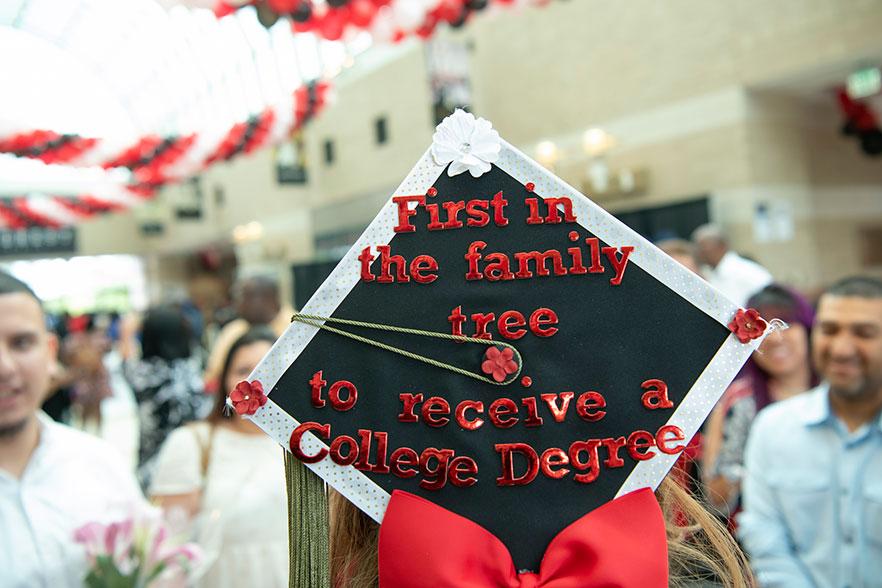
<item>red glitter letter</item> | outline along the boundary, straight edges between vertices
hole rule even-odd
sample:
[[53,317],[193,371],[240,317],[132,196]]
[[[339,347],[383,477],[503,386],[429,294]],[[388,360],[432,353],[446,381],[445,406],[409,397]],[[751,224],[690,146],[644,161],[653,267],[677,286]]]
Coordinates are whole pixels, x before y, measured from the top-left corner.
[[309,382],[311,389],[311,404],[316,408],[321,408],[325,406],[325,402],[321,397],[322,388],[328,383],[322,379],[322,370],[317,371]]
[[[537,454],[533,448],[527,444],[523,443],[504,443],[494,445],[495,450],[501,454],[502,468],[502,476],[496,479],[497,486],[518,485],[524,485],[530,483],[536,476],[539,470],[539,462]],[[527,461],[527,469],[526,473],[519,477],[515,477],[514,472],[514,466],[512,456],[512,452],[517,452],[525,457]]]
[[579,415],[583,420],[590,421],[595,421],[599,420],[605,416],[606,412],[601,410],[594,410],[606,407],[605,399],[598,393],[593,391],[589,391],[581,394],[577,401],[577,410]]
[[650,389],[642,395],[642,403],[647,409],[670,408],[674,408],[674,403],[668,399],[668,395],[667,386],[663,381],[655,379],[646,380],[642,385],[643,389]]
[[419,419],[414,411],[416,404],[423,401],[423,395],[421,394],[413,395],[409,393],[402,393],[398,395],[403,405],[402,413],[398,415],[398,420],[402,422],[418,422]]
[[427,399],[423,405],[421,411],[423,421],[433,427],[440,427],[449,423],[449,418],[445,417],[437,418],[436,415],[450,415],[450,404],[443,398],[433,396]]
[[315,422],[307,422],[301,424],[295,428],[290,437],[289,446],[294,457],[303,463],[310,464],[316,463],[320,461],[328,454],[328,450],[323,447],[313,456],[308,456],[304,454],[300,446],[302,436],[309,431],[319,431],[321,438],[326,439],[330,436],[330,424],[321,425]]
[[430,283],[437,279],[437,274],[430,274],[424,275],[420,272],[429,271],[438,271],[438,266],[437,261],[429,255],[418,255],[412,260],[410,267],[410,274],[417,283]]
[[409,202],[416,202],[420,205],[425,205],[425,196],[417,195],[419,196],[405,196],[393,197],[393,201],[398,205],[398,225],[393,230],[397,233],[402,233],[413,232],[417,229],[410,223],[409,217],[416,215],[416,209],[412,210],[407,206]]
[[[662,453],[669,454],[674,454],[682,452],[687,446],[680,444],[668,448],[668,443],[685,440],[685,434],[680,428],[672,425],[665,425],[658,430],[656,436],[656,445]],[[665,438],[668,433],[673,433],[673,438]]]
[[503,419],[499,417],[504,416],[517,414],[518,409],[515,403],[510,398],[497,398],[490,406],[488,410],[488,415],[493,425],[500,428],[509,428],[518,422],[518,418],[514,417]]
[[[594,481],[599,475],[599,459],[597,450],[601,442],[595,438],[587,441],[577,441],[572,444],[569,449],[569,453],[570,463],[580,471],[588,470],[586,474],[578,474],[574,476],[575,480],[582,483],[589,483]],[[578,458],[583,451],[588,453],[588,462],[583,462]]]
[[458,487],[467,487],[475,484],[478,480],[474,477],[461,478],[460,474],[476,474],[478,470],[476,462],[472,458],[465,456],[459,456],[450,461],[449,468],[449,477],[452,484]]
[[[329,400],[334,408],[339,411],[345,411],[351,409],[355,404],[357,400],[357,388],[350,382],[342,380],[333,384],[329,390]],[[348,396],[346,400],[342,401],[340,397],[340,393],[343,388],[347,388]]]
[[634,431],[628,438],[627,445],[629,454],[633,459],[641,461],[651,459],[656,454],[646,451],[640,452],[640,450],[648,450],[648,448],[655,446],[655,439],[653,435],[644,430]]
[[455,420],[460,427],[467,430],[476,430],[482,426],[485,421],[480,418],[476,418],[470,421],[465,418],[465,411],[469,409],[474,409],[477,413],[482,414],[484,410],[483,402],[466,400],[461,402],[460,402],[455,410]]
[[568,468],[552,469],[553,466],[560,466],[569,464],[569,459],[565,451],[559,448],[551,448],[542,453],[540,460],[540,467],[543,474],[548,477],[554,479],[559,479],[565,477],[570,471]]
[[375,278],[370,269],[370,264],[375,258],[370,251],[370,247],[365,247],[357,258],[361,263],[361,278],[365,281],[373,281]]

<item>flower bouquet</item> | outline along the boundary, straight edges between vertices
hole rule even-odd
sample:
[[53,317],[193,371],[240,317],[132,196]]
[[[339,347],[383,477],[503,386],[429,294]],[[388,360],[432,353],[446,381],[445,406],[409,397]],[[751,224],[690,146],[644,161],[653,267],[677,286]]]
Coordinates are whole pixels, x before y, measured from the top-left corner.
[[175,543],[168,538],[169,532],[160,510],[152,507],[145,507],[125,521],[106,524],[90,522],[75,530],[75,540],[84,545],[90,568],[82,583],[89,588],[156,588],[174,586],[186,586],[192,580],[201,559],[201,549],[194,543]]

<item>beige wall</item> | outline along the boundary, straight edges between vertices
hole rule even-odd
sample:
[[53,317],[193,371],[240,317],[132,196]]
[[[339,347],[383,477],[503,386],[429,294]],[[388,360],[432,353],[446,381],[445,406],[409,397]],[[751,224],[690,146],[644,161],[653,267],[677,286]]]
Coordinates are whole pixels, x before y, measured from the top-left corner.
[[[614,212],[662,205],[704,194],[710,195],[713,220],[727,228],[735,248],[756,257],[783,280],[811,288],[851,272],[882,270],[862,267],[856,255],[858,228],[882,225],[882,158],[871,159],[859,153],[856,143],[837,134],[842,120],[829,91],[849,71],[867,63],[882,64],[882,2],[875,0],[746,0],[736,3],[683,1],[605,2],[553,2],[543,9],[499,10],[476,19],[461,32],[447,31],[440,35],[472,45],[473,112],[490,119],[505,139],[532,155],[539,140],[552,139],[562,150],[554,170],[577,188],[584,182],[589,158],[581,149],[582,133],[597,125],[615,136],[618,144],[605,155],[609,167],[646,170],[650,181],[642,195],[601,199],[599,203]],[[233,227],[258,219],[265,228],[261,241],[237,247],[245,263],[275,263],[283,273],[289,264],[314,259],[314,237],[363,227],[429,145],[433,129],[427,73],[422,47],[416,42],[377,52],[385,59],[364,58],[337,79],[337,101],[305,129],[310,181],[305,187],[280,186],[275,182],[272,149],[214,167],[204,175],[205,213],[201,222],[169,220],[165,236],[146,238],[137,235],[137,214],[115,215],[83,227],[81,243],[84,254],[122,250],[153,255],[160,260],[215,242],[229,242]],[[756,242],[752,223],[756,204],[784,202],[792,212],[795,234],[792,240],[772,244]],[[390,140],[385,146],[374,145],[374,120],[380,115],[388,118]],[[332,139],[337,160],[324,163],[323,144]],[[226,198],[222,207],[212,201],[215,185],[223,188]]]
[[502,130],[512,143],[528,142],[544,136],[566,133],[573,128],[631,114],[734,85],[755,85],[780,80],[820,66],[870,57],[878,59],[882,50],[882,6],[877,0],[787,0],[783,1],[699,2],[692,0],[668,0],[660,2],[555,2],[542,9],[500,14],[495,18],[475,21],[466,34],[475,44],[475,80],[481,80],[476,108]]

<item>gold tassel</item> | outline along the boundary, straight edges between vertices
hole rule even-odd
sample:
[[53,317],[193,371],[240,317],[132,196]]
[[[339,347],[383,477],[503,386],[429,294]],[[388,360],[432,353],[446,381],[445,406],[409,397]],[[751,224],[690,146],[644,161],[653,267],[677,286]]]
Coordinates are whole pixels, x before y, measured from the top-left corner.
[[330,565],[328,499],[323,480],[290,454],[287,450],[283,449],[288,500],[289,555],[289,588],[330,588]]

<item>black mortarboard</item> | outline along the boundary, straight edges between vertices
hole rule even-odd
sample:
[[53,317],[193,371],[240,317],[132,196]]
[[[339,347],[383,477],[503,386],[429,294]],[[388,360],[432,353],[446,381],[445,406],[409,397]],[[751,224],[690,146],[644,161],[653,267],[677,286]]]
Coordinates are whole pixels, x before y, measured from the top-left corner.
[[[392,490],[406,490],[484,526],[508,547],[517,569],[536,570],[549,541],[562,529],[587,512],[635,489],[657,487],[759,341],[762,319],[750,318],[701,279],[499,137],[488,122],[459,110],[439,125],[432,145],[253,374],[270,396],[252,419],[287,448],[292,442],[301,461],[374,519],[381,521]],[[460,334],[470,338],[469,343],[442,337]]]

